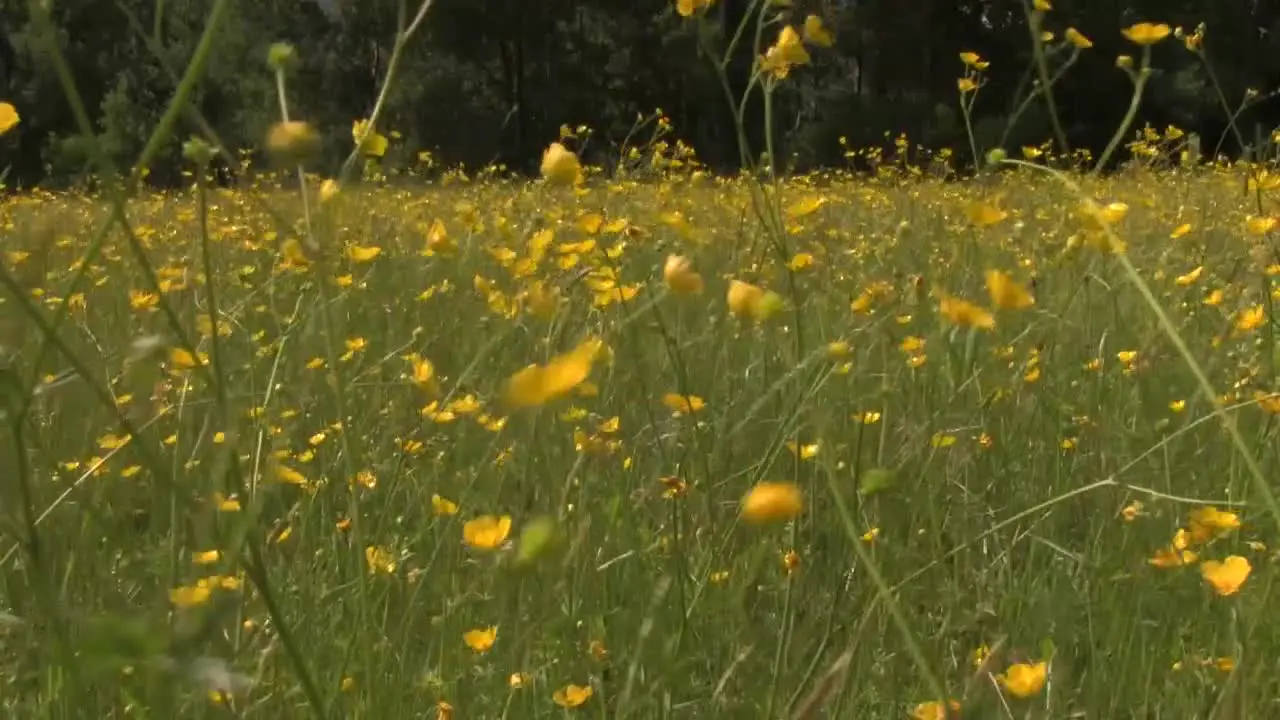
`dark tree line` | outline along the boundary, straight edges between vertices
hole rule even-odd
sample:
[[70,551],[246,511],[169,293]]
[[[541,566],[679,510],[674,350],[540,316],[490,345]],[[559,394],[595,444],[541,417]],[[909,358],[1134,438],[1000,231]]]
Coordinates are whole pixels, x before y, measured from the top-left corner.
[[[516,171],[529,171],[562,124],[594,128],[588,159],[607,162],[639,117],[661,107],[681,137],[713,168],[731,170],[740,162],[732,115],[713,58],[750,4],[747,0],[717,0],[701,23],[678,16],[671,0],[436,0],[426,23],[407,49],[380,130],[397,132],[387,162],[407,164],[425,149],[442,163],[478,166],[500,161]],[[842,162],[843,148],[890,144],[899,132],[927,148],[953,147],[962,163],[971,155],[957,101],[960,51],[976,51],[991,63],[972,118],[980,149],[1038,143],[1055,136],[1043,103],[1035,102],[1010,128],[1009,117],[1034,78],[1025,0],[794,0],[788,11],[798,25],[808,13],[821,16],[835,37],[835,47],[814,50],[812,64],[793,73],[776,94],[774,140],[794,168]],[[1119,30],[1144,19],[1191,29],[1204,22],[1206,64],[1173,37],[1153,48],[1155,68],[1138,124],[1173,125],[1201,133],[1210,149],[1228,126],[1222,98],[1234,108],[1252,87],[1261,95],[1237,122],[1252,143],[1255,127],[1268,131],[1280,121],[1280,103],[1267,93],[1280,87],[1280,0],[1055,0],[1044,24],[1060,41],[1069,25],[1094,41],[1054,89],[1061,124],[1071,146],[1098,150],[1112,134],[1127,106],[1132,84],[1115,66],[1116,55],[1136,52]],[[313,123],[325,135],[326,165],[333,168],[351,147],[351,123],[370,112],[389,63],[401,0],[237,0],[193,101],[229,150],[254,150],[279,114],[265,53],[274,41],[292,42],[300,61],[290,86],[295,115]],[[159,119],[198,41],[212,3],[207,0],[58,0],[51,4],[57,35],[102,149],[120,166],[132,162]],[[0,166],[10,165],[9,184],[60,183],[80,177],[88,153],[27,0],[0,0],[0,97],[17,105],[23,124],[0,140]],[[152,182],[165,185],[181,179],[180,140],[198,129],[186,120],[150,169]],[[744,42],[724,66],[730,92],[740,95],[750,76],[753,50]],[[764,131],[757,95],[746,111],[748,139],[758,152]],[[1224,150],[1236,154],[1242,149],[1232,134]]]

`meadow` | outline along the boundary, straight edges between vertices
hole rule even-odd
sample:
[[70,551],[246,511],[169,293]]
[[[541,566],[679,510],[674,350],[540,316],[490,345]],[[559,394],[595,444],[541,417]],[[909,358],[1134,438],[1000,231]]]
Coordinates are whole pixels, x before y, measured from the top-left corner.
[[[1054,156],[1054,144],[983,154],[969,132],[974,174],[960,177],[949,152],[931,154],[904,138],[848,155],[858,168],[793,175],[749,159],[741,115],[754,89],[765,97],[832,38],[815,15],[796,31],[772,3],[755,7],[757,68],[737,109],[744,171],[710,174],[658,113],[610,171],[580,165],[589,130],[563,128],[532,181],[505,172],[384,168],[381,159],[398,138],[375,131],[380,106],[353,126],[351,157],[336,178],[304,173],[322,141],[311,124],[290,118],[285,81],[293,49],[271,48],[282,116],[263,144],[280,169],[248,168],[227,188],[211,182],[212,143],[186,143],[190,183],[172,191],[141,190],[144,171],[173,126],[161,123],[130,173],[106,177],[99,192],[17,192],[0,197],[0,598],[0,706],[8,717],[465,718],[1267,718],[1277,711],[1280,633],[1269,625],[1280,507],[1275,498],[1280,220],[1271,213],[1280,178],[1270,162],[1200,161],[1182,130],[1145,128],[1127,143],[1156,44],[1172,34],[1197,53],[1203,35],[1142,22],[1123,31],[1143,55],[1116,62],[1134,80],[1134,104],[1102,157]],[[964,52],[957,87],[966,125],[988,62]],[[1071,28],[1051,51],[1068,65],[1093,43]],[[430,3],[398,35],[386,83]],[[676,13],[700,21],[710,0],[680,1]],[[166,118],[177,118],[193,82],[180,82]],[[0,134],[20,122],[16,108],[0,102]],[[1051,8],[1039,0],[1027,7],[1033,29]],[[1124,139],[1127,162],[1103,172]],[[763,27],[784,26],[766,50]],[[1039,53],[1055,36],[1032,33]]]
[[[1275,477],[1274,221],[1257,215],[1274,180],[1225,165],[1074,178],[1103,205],[1091,216],[1056,178],[1031,168],[959,183],[921,178],[903,162],[869,178],[836,171],[780,184],[784,245],[771,242],[752,212],[755,182],[709,176],[676,163],[643,180],[591,176],[574,187],[450,174],[435,184],[371,183],[312,201],[313,220],[330,247],[302,247],[303,208],[272,184],[147,195],[129,205],[129,228],[97,236],[109,213],[97,197],[28,193],[3,201],[7,416],[26,410],[6,439],[4,708],[10,717],[921,717],[983,717],[1264,717],[1275,711],[1277,634],[1269,623],[1276,524],[1222,422],[1229,420],[1268,479]],[[1118,258],[1134,265],[1217,394],[1211,401]]]

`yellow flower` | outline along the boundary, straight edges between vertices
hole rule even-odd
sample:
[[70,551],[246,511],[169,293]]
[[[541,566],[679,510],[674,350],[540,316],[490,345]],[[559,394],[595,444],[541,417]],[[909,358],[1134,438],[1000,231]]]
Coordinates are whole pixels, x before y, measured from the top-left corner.
[[544,152],[541,163],[540,173],[548,183],[554,185],[571,185],[579,181],[582,176],[581,168],[577,155],[558,142],[553,142]]
[[20,117],[17,111],[13,105],[7,102],[0,102],[0,135],[4,134],[20,123]]
[[692,267],[692,262],[686,257],[672,254],[667,257],[663,271],[664,282],[673,293],[681,295],[691,295],[701,293],[704,287],[703,279]]
[[708,8],[714,4],[715,0],[677,0],[676,7],[677,13],[682,17],[690,17],[703,8]]
[[492,626],[487,628],[475,629],[465,632],[463,636],[463,640],[467,647],[478,653],[483,653],[488,651],[495,643],[497,634],[497,626]]
[[193,586],[183,586],[171,589],[169,593],[170,601],[176,608],[189,608],[198,606],[207,602],[211,595],[211,589],[206,585],[197,584]]
[[756,309],[764,295],[764,290],[758,286],[739,280],[731,280],[728,288],[726,300],[731,313],[736,316],[746,318],[755,318]]
[[572,350],[554,358],[545,366],[532,365],[514,374],[507,382],[505,396],[508,404],[516,408],[537,406],[569,392],[586,380],[590,373],[596,357],[603,347],[603,341],[594,338],[584,341]]
[[760,63],[761,70],[772,75],[777,78],[785,78],[793,66],[805,65],[811,61],[799,34],[794,28],[788,25],[781,30],[775,44],[769,48]]
[[207,565],[217,563],[220,558],[220,552],[215,549],[212,550],[193,552],[192,557],[193,563],[199,565]]
[[1064,33],[1065,39],[1075,47],[1079,49],[1088,49],[1094,46],[1092,41],[1086,36],[1073,27],[1069,27]]
[[998,270],[987,270],[985,274],[986,284],[992,305],[1000,309],[1013,310],[1024,309],[1034,304],[1035,300],[1027,290],[1008,275]]
[[382,250],[379,246],[360,246],[352,246],[347,249],[347,255],[353,262],[360,263],[364,263],[369,262],[381,254]]
[[803,493],[796,484],[788,482],[762,482],[753,487],[742,499],[742,516],[750,522],[759,523],[777,522],[792,519],[803,510]]
[[330,178],[322,181],[319,187],[319,199],[322,204],[328,202],[338,195],[340,191],[340,186],[336,180]]
[[1127,39],[1136,44],[1146,46],[1160,42],[1170,34],[1171,30],[1168,25],[1160,23],[1139,22],[1121,31]]
[[564,708],[575,708],[584,704],[593,695],[593,690],[591,686],[581,686],[569,684],[564,687],[557,690],[553,693],[553,701],[558,705]]
[[453,716],[454,707],[449,703],[443,700],[438,701],[436,706],[437,714],[436,716],[437,720],[453,720],[454,714]]
[[278,122],[270,129],[267,140],[267,152],[278,162],[289,164],[303,163],[312,157],[319,151],[321,143],[320,135],[310,124],[300,121]]
[[976,202],[966,206],[966,214],[972,223],[979,227],[987,227],[999,223],[1007,217],[1008,213],[992,205],[981,202]]
[[383,157],[388,147],[388,139],[373,129],[367,119],[353,121],[352,134],[355,144],[367,155],[374,157]]
[[1032,664],[1016,663],[1010,666],[999,678],[1001,685],[1012,695],[1019,698],[1027,698],[1040,692],[1047,680],[1047,665],[1044,661]]
[[1185,287],[1194,283],[1197,281],[1203,272],[1203,266],[1198,266],[1186,274],[1175,277],[1175,284]]
[[991,313],[979,306],[963,299],[950,296],[943,296],[939,304],[939,312],[953,324],[963,327],[974,327],[986,330],[992,330],[995,326],[995,321]]
[[958,90],[962,93],[966,93],[971,92],[977,89],[978,85],[973,79],[966,77],[957,78],[957,84]]
[[394,574],[396,567],[396,562],[391,552],[384,548],[370,545],[365,548],[365,555],[367,563],[369,567],[370,574]]
[[465,523],[463,527],[463,534],[464,542],[469,546],[477,549],[490,550],[497,548],[506,540],[510,532],[512,521],[510,516],[504,515],[500,517],[485,515],[473,519]]
[[431,499],[432,513],[438,516],[452,516],[458,512],[458,504],[438,494],[433,494]]
[[975,52],[967,51],[959,54],[960,59],[964,65],[979,71],[986,70],[989,66],[989,62],[984,60]]
[[824,26],[822,19],[818,15],[811,14],[806,17],[802,28],[802,32],[804,40],[818,47],[830,47],[834,42],[832,35]]
[[1240,331],[1244,332],[1251,331],[1260,327],[1266,322],[1266,317],[1264,308],[1261,305],[1243,309],[1237,314],[1235,322],[1235,328]]
[[1205,561],[1201,566],[1201,575],[1219,596],[1228,596],[1237,593],[1248,577],[1251,572],[1251,563],[1243,556],[1231,555],[1221,562],[1217,561]]
[[1276,228],[1277,224],[1280,223],[1277,218],[1268,216],[1267,217],[1251,216],[1246,217],[1246,229],[1249,234],[1257,236],[1266,235]]
[[961,707],[959,702],[953,699],[946,702],[938,701],[932,701],[918,704],[912,710],[909,716],[910,720],[948,720],[953,717],[958,717]]
[[678,415],[694,414],[700,411],[705,407],[705,403],[703,399],[695,395],[682,395],[675,393],[665,393],[662,398],[662,403],[674,413]]

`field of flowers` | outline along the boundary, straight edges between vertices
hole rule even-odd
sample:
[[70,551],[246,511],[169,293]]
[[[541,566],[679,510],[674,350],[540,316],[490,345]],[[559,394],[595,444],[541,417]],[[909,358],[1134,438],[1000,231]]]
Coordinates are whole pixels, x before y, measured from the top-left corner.
[[[574,186],[449,175],[431,187],[383,182],[310,197],[312,231],[331,245],[306,247],[303,206],[270,184],[150,195],[131,203],[125,227],[93,196],[29,194],[4,199],[1,335],[5,364],[4,708],[11,717],[90,712],[94,717],[556,717],[568,707],[586,717],[1260,717],[1275,712],[1278,635],[1267,619],[1277,540],[1268,483],[1276,474],[1275,219],[1261,213],[1278,178],[1227,166],[1074,177],[1091,205],[1048,173],[1028,167],[963,183],[924,179],[904,162],[865,179],[838,172],[786,181],[775,189],[691,171],[678,162],[647,181],[590,176]],[[1129,262],[1164,312],[1167,328],[1124,266]],[[781,232],[762,231],[760,204]]]
[[[656,135],[607,172],[582,167],[575,152],[587,130],[564,128],[533,182],[499,172],[383,176],[377,161],[392,139],[357,121],[352,159],[367,158],[363,183],[303,174],[319,135],[288,115],[284,79],[289,47],[272,48],[283,116],[264,144],[290,172],[252,174],[224,189],[205,177],[213,148],[190,141],[191,186],[171,192],[134,193],[139,175],[97,194],[26,192],[0,198],[0,705],[7,717],[482,718],[1272,718],[1280,692],[1280,633],[1269,624],[1280,508],[1275,498],[1280,402],[1274,304],[1280,296],[1280,219],[1273,214],[1280,176],[1263,164],[1198,163],[1180,131],[1145,129],[1128,148],[1133,161],[1114,175],[1065,170],[1085,162],[1028,146],[1015,161],[998,152],[969,180],[900,137],[893,150],[849,153],[870,171],[784,177],[756,163],[732,178],[705,173],[687,148]],[[828,37],[813,17],[798,31],[787,24],[758,62],[765,96]],[[1135,74],[1135,103],[1166,25],[1137,24],[1124,33],[1144,51]],[[967,113],[986,62],[966,52],[957,90]],[[0,102],[0,134],[20,122],[15,108]],[[1062,51],[1086,50],[1090,41],[1072,29]],[[1133,111],[1097,164],[1101,168],[1126,133]],[[711,2],[691,0],[676,7],[693,17]]]

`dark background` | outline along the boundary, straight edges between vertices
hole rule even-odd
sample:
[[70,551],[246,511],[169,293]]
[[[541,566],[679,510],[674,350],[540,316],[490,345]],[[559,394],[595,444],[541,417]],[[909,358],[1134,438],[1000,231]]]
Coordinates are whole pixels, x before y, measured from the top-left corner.
[[[563,123],[594,127],[595,135],[582,149],[590,162],[609,163],[639,115],[662,108],[683,140],[714,170],[732,171],[740,158],[722,85],[702,48],[724,47],[723,26],[733,27],[749,4],[743,0],[718,0],[702,25],[679,17],[670,2],[651,0],[438,0],[409,50],[380,130],[398,130],[387,164],[409,165],[420,150],[431,150],[440,162],[476,167],[497,161],[527,173]],[[777,94],[775,141],[791,170],[844,163],[841,136],[853,147],[891,146],[898,133],[907,133],[912,147],[952,148],[961,166],[972,162],[957,102],[958,52],[974,50],[992,63],[974,111],[980,153],[997,145],[1025,86],[1031,59],[1024,0],[796,0],[790,12],[797,26],[809,12],[822,16],[837,39],[833,49],[812,49],[814,63],[791,74]],[[395,0],[237,0],[195,101],[231,150],[257,148],[278,113],[265,51],[273,41],[292,42],[301,60],[290,87],[295,116],[311,121],[326,135],[325,152],[316,169],[331,172],[351,146],[350,123],[370,112],[389,59],[399,5]],[[1100,150],[1113,133],[1129,101],[1131,81],[1113,65],[1118,54],[1138,52],[1119,29],[1145,19],[1190,29],[1206,23],[1205,51],[1229,105],[1237,107],[1249,87],[1261,91],[1259,101],[1238,121],[1248,143],[1280,122],[1280,101],[1267,94],[1280,85],[1280,0],[1055,0],[1044,27],[1058,34],[1073,25],[1095,42],[1055,89],[1061,120],[1072,147]],[[198,39],[211,0],[58,0],[52,3],[63,49],[94,120],[101,145],[122,166],[135,159],[175,88],[167,67],[181,73]],[[84,172],[86,151],[28,11],[28,0],[0,0],[0,95],[17,105],[23,123],[0,141],[11,187],[74,182]],[[1227,115],[1203,63],[1172,37],[1153,49],[1156,68],[1136,128],[1147,122],[1160,129],[1171,123],[1202,134],[1207,154],[1227,127]],[[1010,150],[1054,137],[1048,115],[1039,101],[1011,129],[1004,144]],[[180,141],[197,130],[185,122],[151,169],[150,181],[163,186],[181,181]],[[750,71],[751,49],[746,42],[726,69],[734,92],[740,94]],[[746,115],[755,152],[762,146],[762,113],[752,105]],[[1223,152],[1239,154],[1239,143],[1229,136]]]

